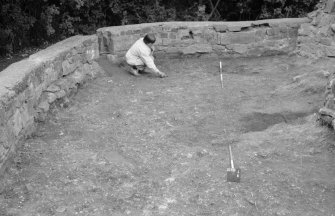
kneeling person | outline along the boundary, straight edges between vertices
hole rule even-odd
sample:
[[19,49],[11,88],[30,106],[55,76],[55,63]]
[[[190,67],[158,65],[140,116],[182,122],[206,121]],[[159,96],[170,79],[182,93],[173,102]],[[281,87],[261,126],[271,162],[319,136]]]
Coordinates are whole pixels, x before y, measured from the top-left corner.
[[131,67],[130,72],[135,76],[139,75],[139,71],[143,71],[145,70],[147,72],[156,74],[162,78],[167,76],[165,73],[160,71],[156,66],[154,62],[153,51],[154,53],[154,48],[153,44],[155,43],[156,39],[154,35],[152,34],[147,34],[146,36],[137,40],[126,53],[125,57],[127,64]]

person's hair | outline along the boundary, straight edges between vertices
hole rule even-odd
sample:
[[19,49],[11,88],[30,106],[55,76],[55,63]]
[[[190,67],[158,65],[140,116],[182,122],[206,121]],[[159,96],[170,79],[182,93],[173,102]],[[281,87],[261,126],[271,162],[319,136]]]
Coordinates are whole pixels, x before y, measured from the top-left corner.
[[151,44],[155,43],[156,39],[156,38],[154,34],[147,34],[143,39],[144,43],[147,44],[151,43]]

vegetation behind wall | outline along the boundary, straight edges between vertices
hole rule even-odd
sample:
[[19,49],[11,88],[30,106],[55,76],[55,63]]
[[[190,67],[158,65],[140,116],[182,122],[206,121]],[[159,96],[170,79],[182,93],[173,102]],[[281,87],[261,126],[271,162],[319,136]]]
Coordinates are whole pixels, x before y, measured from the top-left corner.
[[313,10],[319,0],[196,0],[186,0],[182,1],[178,0],[134,0],[132,1],[124,0],[19,0],[1,0],[0,11],[0,56],[13,54],[27,47],[39,46],[61,40],[73,35],[84,34],[94,34],[96,29],[101,27],[167,21],[202,21],[206,20],[217,21],[235,21],[254,20],[276,18],[283,18],[302,17]]

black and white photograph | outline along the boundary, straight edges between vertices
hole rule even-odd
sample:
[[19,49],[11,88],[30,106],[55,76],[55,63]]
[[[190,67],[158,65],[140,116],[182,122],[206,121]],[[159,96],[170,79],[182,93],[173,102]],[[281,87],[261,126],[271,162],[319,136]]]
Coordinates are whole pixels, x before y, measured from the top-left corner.
[[335,216],[335,0],[0,0],[0,216]]

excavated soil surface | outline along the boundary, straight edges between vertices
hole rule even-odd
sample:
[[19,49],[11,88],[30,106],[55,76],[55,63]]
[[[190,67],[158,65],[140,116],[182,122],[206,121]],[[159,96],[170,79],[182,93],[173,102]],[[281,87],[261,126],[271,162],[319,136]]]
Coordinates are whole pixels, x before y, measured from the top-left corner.
[[[322,106],[324,99],[323,92],[334,63],[329,60],[314,61],[292,56],[276,56],[272,57],[223,59],[199,58],[160,60],[157,66],[170,76],[163,79],[145,74],[135,78],[101,58],[100,63],[107,75],[85,84],[66,107],[55,110],[45,122],[40,124],[34,136],[23,142],[15,158],[0,181],[0,215],[7,216],[81,215],[114,216],[202,216],[275,215],[330,216],[335,214],[335,136],[333,131],[317,123],[315,111]],[[241,183],[227,182],[226,176],[229,165],[228,144],[232,145],[235,163],[241,170]],[[223,90],[220,83],[219,60],[223,62]]]

